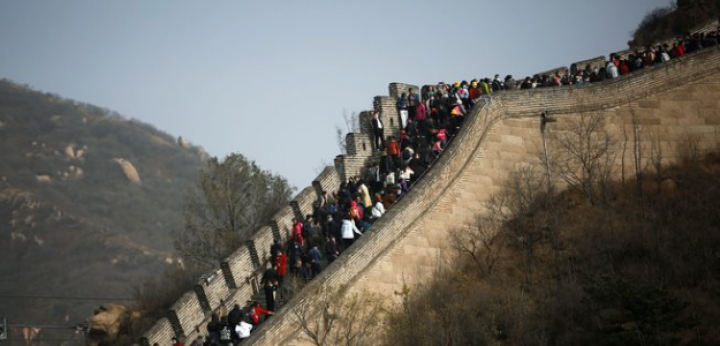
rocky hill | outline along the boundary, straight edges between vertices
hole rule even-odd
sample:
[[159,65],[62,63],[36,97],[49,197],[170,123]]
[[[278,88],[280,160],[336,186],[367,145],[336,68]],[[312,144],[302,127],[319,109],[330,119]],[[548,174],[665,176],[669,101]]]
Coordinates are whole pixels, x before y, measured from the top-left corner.
[[3,79],[0,83],[0,279],[0,315],[6,315],[9,323],[52,324],[73,324],[89,316],[100,301],[20,298],[16,296],[105,297],[130,297],[129,284],[168,265],[178,265],[170,235],[172,230],[182,227],[182,207],[185,194],[195,185],[198,171],[207,156],[203,151],[141,122],[126,119],[109,110],[36,91]]

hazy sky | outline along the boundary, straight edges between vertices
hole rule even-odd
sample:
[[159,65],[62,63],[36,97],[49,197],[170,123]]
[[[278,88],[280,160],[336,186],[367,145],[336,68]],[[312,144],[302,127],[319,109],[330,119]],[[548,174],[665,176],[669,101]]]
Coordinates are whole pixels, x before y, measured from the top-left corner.
[[0,76],[41,90],[118,111],[125,116],[141,120],[175,136],[181,135],[218,157],[239,151],[265,168],[281,174],[300,190],[311,183],[322,163],[330,164],[339,151],[334,128],[343,124],[342,113],[370,109],[375,95],[386,95],[389,82],[424,84],[510,74],[517,78],[625,48],[631,32],[649,9],[668,4],[668,0],[473,0],[355,0],[198,1],[170,0],[0,0]]

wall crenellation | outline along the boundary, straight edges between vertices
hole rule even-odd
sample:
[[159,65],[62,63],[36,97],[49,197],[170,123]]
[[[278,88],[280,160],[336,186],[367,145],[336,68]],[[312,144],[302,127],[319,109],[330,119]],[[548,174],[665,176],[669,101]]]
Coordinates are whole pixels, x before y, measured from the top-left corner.
[[203,276],[193,290],[185,293],[167,312],[167,318],[160,319],[140,340],[141,345],[146,346],[155,344],[168,345],[172,337],[193,339],[205,330],[205,325],[209,320],[211,312],[226,309],[235,304],[245,305],[258,290],[257,285],[264,269],[264,264],[269,260],[269,248],[275,238],[285,242],[289,238],[293,218],[311,213],[322,188],[331,191],[337,187],[340,181],[339,175],[335,167],[326,167],[318,176],[312,185],[299,192],[295,198],[273,216],[268,225],[261,228],[247,243],[225,259],[216,270]]

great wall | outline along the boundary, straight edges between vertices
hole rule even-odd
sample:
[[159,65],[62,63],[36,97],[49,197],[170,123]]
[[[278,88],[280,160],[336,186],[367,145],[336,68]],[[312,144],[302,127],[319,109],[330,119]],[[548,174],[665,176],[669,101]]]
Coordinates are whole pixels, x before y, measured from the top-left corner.
[[[701,151],[717,150],[720,138],[720,45],[615,79],[595,84],[497,93],[474,108],[466,119],[462,129],[430,171],[416,184],[410,194],[398,203],[346,252],[256,331],[244,345],[305,345],[291,311],[304,304],[314,304],[319,298],[311,294],[319,287],[344,287],[346,292],[371,291],[390,296],[404,286],[425,282],[442,262],[448,248],[448,232],[465,226],[484,209],[484,203],[506,183],[512,171],[523,165],[542,166],[538,153],[544,141],[540,115],[545,113],[556,121],[546,124],[546,131],[565,131],[569,120],[587,114],[599,115],[605,119],[606,130],[619,142],[636,144],[642,157],[641,168],[647,168],[662,152],[661,162],[665,165],[676,161],[689,146]],[[190,340],[203,333],[211,312],[237,303],[242,305],[254,295],[273,239],[287,240],[293,217],[309,214],[321,190],[335,190],[343,179],[362,173],[363,166],[375,158],[371,149],[371,133],[367,120],[369,111],[360,114],[362,132],[347,135],[347,155],[336,157],[334,167],[325,168],[310,187],[305,188],[243,247],[227,258],[217,271],[209,274],[170,308],[166,317],[158,321],[140,340],[142,346],[171,344],[171,338],[177,336]],[[394,82],[389,88],[389,96],[375,96],[374,104],[387,128],[395,132],[399,131],[399,117],[395,107],[396,97],[411,86]],[[635,153],[629,150],[616,160],[615,178],[633,175],[635,168],[620,162],[633,162]],[[575,63],[580,66],[601,62],[601,58]]]

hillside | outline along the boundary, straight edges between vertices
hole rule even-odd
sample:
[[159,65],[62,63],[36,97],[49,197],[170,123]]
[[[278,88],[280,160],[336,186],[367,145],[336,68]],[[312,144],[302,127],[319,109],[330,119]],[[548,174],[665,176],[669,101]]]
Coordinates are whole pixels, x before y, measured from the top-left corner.
[[[720,337],[716,322],[719,318],[720,228],[717,193],[720,186],[720,155],[713,153],[705,156],[688,157],[658,173],[649,171],[635,179],[595,187],[604,197],[594,204],[575,188],[545,192],[543,176],[528,170],[518,170],[509,178],[518,184],[501,190],[488,204],[489,213],[477,216],[476,229],[453,232],[454,266],[439,269],[428,284],[409,291],[389,319],[386,345],[442,344],[445,339],[459,345],[483,344],[526,345],[539,344],[560,345],[718,345]],[[445,326],[429,336],[421,326]],[[490,228],[497,229],[491,239],[486,238]]]
[[659,7],[647,13],[645,17],[632,35],[632,40],[628,43],[631,47],[651,45],[655,43],[659,40],[667,40],[672,39],[678,36],[684,36],[689,32],[696,28],[698,23],[704,23],[716,19],[720,14],[720,3],[716,0],[680,0],[676,2],[671,2],[666,6]]
[[35,91],[3,79],[0,84],[0,246],[0,315],[6,315],[9,323],[48,324],[72,324],[84,320],[101,302],[84,300],[8,299],[12,295],[83,297],[130,297],[129,284],[168,265],[176,265],[170,232],[182,226],[182,209],[184,196],[196,183],[197,173],[207,156],[202,150],[183,143],[179,146],[174,138],[146,124],[123,118],[108,110]]

